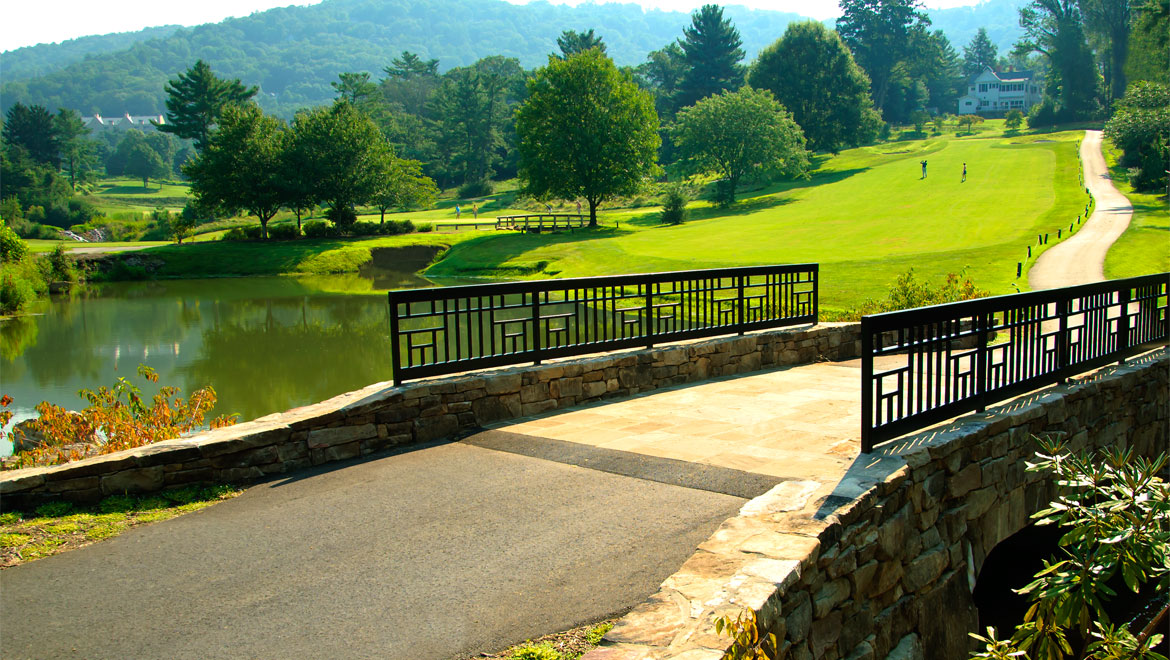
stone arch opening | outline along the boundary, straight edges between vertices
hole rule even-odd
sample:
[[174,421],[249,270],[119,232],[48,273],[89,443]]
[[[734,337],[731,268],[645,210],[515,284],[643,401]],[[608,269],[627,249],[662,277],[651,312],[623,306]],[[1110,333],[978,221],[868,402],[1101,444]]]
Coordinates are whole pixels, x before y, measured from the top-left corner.
[[1022,620],[1028,606],[1028,597],[1012,591],[1026,586],[1043,567],[1043,561],[1056,555],[1059,540],[1062,534],[1061,529],[1055,526],[1038,526],[1033,524],[1008,537],[995,546],[988,555],[978,575],[973,593],[973,599],[979,614],[979,630],[983,631],[989,626],[995,627],[1002,637],[1007,637]]

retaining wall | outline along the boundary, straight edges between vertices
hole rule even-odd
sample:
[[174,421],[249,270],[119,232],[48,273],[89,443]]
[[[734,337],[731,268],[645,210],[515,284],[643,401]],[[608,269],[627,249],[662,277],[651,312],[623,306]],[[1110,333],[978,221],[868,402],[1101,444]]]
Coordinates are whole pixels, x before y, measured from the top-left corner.
[[218,430],[54,467],[23,469],[0,474],[0,503],[6,508],[26,508],[54,497],[89,502],[114,493],[141,493],[200,482],[246,482],[335,461],[350,459],[390,448],[460,436],[488,424],[602,399],[622,397],[671,385],[823,359],[840,360],[858,357],[861,345],[858,324],[825,324],[795,329],[765,331],[550,362],[427,379],[398,386],[381,383],[316,404]]
[[820,483],[789,481],[747,504],[736,517],[725,522],[653,596],[622,619],[584,660],[717,660],[723,657],[729,638],[714,635],[714,617],[751,608],[783,644],[783,657],[790,660],[966,659],[979,621],[970,595],[986,556],[999,542],[1025,527],[1053,496],[1051,484],[1043,475],[1025,472],[1025,463],[1035,452],[1034,435],[1065,433],[1073,450],[1125,445],[1146,456],[1168,449],[1170,353],[1161,350],[1013,401],[984,413],[964,416],[949,424],[883,446],[870,455],[861,455],[828,497],[812,498]]

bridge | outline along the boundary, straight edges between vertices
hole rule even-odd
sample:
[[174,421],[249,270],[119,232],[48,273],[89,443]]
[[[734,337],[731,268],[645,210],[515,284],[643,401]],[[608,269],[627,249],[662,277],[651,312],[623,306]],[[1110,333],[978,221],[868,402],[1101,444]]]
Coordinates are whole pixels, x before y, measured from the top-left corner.
[[0,643],[8,656],[236,657],[240,656],[458,658],[631,609],[588,660],[719,659],[728,641],[713,634],[714,616],[750,607],[795,658],[965,658],[967,639],[954,631],[977,629],[973,592],[989,556],[1048,500],[1052,486],[1023,469],[1035,434],[1065,433],[1075,449],[1122,444],[1148,454],[1167,446],[1170,358],[1167,352],[1167,275],[873,317],[863,324],[816,324],[816,269],[809,265],[719,273],[658,274],[631,281],[559,282],[560,289],[529,286],[392,296],[396,378],[325,402],[187,438],[55,468],[24,470],[0,476],[5,508],[64,496],[82,500],[204,481],[258,482],[241,498],[87,548],[0,572]]

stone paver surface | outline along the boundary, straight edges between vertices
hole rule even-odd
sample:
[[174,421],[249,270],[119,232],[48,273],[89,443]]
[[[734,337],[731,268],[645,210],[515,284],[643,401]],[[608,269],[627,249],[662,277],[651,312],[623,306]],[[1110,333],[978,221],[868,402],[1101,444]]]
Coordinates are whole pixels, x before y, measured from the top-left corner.
[[1073,236],[1043,253],[1029,272],[1029,286],[1034,290],[1047,289],[1104,281],[1103,264],[1109,249],[1130,223],[1132,208],[1127,198],[1114,187],[1101,150],[1102,130],[1087,130],[1079,149],[1084,171],[1084,180],[1095,200],[1096,206],[1091,216]]
[[493,428],[511,433],[551,439],[768,475],[780,479],[814,480],[829,485],[841,477],[859,453],[860,405],[860,365],[859,361],[835,363],[818,363],[705,382],[696,386],[680,386],[632,397],[497,425]]

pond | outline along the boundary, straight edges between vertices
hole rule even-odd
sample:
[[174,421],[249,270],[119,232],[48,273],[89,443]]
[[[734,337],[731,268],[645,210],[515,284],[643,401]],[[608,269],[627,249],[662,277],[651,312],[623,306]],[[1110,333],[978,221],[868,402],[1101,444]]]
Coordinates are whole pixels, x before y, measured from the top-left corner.
[[[426,263],[394,268],[368,266],[356,274],[295,277],[264,277],[107,283],[87,286],[67,296],[56,296],[38,306],[34,314],[0,322],[0,393],[12,396],[13,423],[36,415],[34,406],[43,400],[75,410],[85,406],[77,391],[112,385],[117,377],[126,377],[152,395],[157,389],[136,376],[140,363],[157,370],[160,384],[180,386],[184,397],[199,387],[211,385],[219,397],[213,415],[237,413],[239,422],[319,401],[391,378],[386,290],[437,285],[412,273]],[[11,453],[6,442],[0,453]]]

